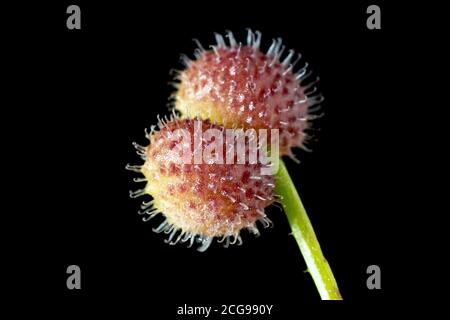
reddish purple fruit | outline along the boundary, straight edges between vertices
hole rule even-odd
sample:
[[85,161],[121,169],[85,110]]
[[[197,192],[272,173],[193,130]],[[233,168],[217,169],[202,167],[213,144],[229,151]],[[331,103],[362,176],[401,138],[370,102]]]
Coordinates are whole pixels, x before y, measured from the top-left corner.
[[310,114],[318,109],[313,107],[323,100],[322,96],[316,93],[315,83],[318,79],[305,86],[301,84],[310,74],[307,69],[308,63],[298,70],[294,71],[295,66],[300,58],[291,50],[285,55],[281,39],[273,40],[269,49],[265,53],[260,50],[261,32],[254,33],[249,30],[246,44],[237,43],[232,33],[227,33],[229,45],[220,34],[216,34],[217,45],[212,46],[212,50],[204,50],[200,44],[196,52],[194,62],[185,57],[186,69],[180,72],[178,76],[177,91],[174,95],[175,101],[175,108],[187,117],[198,117],[222,124],[228,128],[235,126],[242,128],[267,129],[279,129],[280,143],[280,154],[293,156],[291,148],[296,147],[305,148],[306,130],[308,126],[308,120],[318,116]]
[[[147,220],[159,214],[164,215],[165,221],[153,231],[169,233],[168,241],[172,244],[189,241],[192,246],[194,240],[201,243],[199,250],[203,251],[207,249],[213,238],[218,237],[227,245],[241,242],[240,231],[246,229],[255,234],[259,234],[256,222],[259,221],[267,227],[270,223],[263,210],[273,202],[274,176],[261,174],[261,164],[241,164],[193,163],[180,163],[174,155],[181,150],[182,139],[174,134],[176,129],[184,129],[193,137],[194,135],[195,121],[201,121],[201,130],[218,129],[223,134],[224,150],[227,150],[224,127],[213,124],[209,121],[195,119],[173,120],[159,123],[159,131],[152,131],[148,136],[150,143],[147,147],[135,146],[145,162],[142,166],[130,166],[126,168],[143,174],[145,178],[134,180],[146,182],[145,188],[129,194],[133,197],[147,194],[152,196],[153,200],[142,205],[142,212]],[[204,151],[208,149],[214,139],[203,139],[199,150]],[[195,148],[194,139],[188,143],[189,149],[194,153]]]

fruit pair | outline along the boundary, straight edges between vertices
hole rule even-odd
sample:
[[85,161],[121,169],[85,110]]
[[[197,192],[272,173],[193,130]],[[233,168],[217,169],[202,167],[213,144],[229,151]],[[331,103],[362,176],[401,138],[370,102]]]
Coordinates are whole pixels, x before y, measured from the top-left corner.
[[[215,34],[216,44],[206,51],[197,40],[198,48],[195,52],[195,60],[184,59],[186,69],[176,73],[177,89],[172,96],[174,107],[182,116],[173,115],[170,119],[160,120],[159,129],[148,134],[150,144],[144,148],[135,144],[145,163],[141,166],[129,166],[128,168],[143,173],[147,182],[144,189],[129,194],[133,197],[150,193],[152,201],[143,204],[141,213],[145,215],[144,221],[161,213],[166,219],[153,231],[169,233],[167,242],[174,244],[178,242],[201,242],[200,251],[206,250],[215,237],[227,245],[242,242],[240,233],[244,228],[258,236],[258,220],[264,227],[271,224],[263,210],[274,201],[275,180],[273,176],[261,174],[262,163],[250,164],[248,158],[244,164],[181,163],[173,160],[173,150],[177,143],[172,137],[175,130],[182,128],[194,136],[194,121],[202,121],[202,130],[217,129],[225,133],[224,128],[261,129],[278,130],[279,154],[295,158],[291,148],[298,147],[306,149],[308,121],[316,117],[317,105],[324,99],[317,93],[316,80],[305,86],[301,84],[310,74],[307,63],[295,72],[295,66],[302,56],[289,49],[287,55],[280,39],[275,39],[265,53],[260,49],[261,33],[249,30],[245,44],[238,43],[231,32],[227,32],[228,45],[222,35]],[[212,141],[204,141],[203,150],[208,148]],[[192,150],[196,147],[191,143],[188,148]],[[225,150],[232,146],[225,144]],[[248,139],[244,145],[250,145]]]
[[[200,243],[199,251],[206,251],[215,237],[227,245],[243,242],[239,234],[244,228],[258,236],[258,221],[268,227],[271,223],[263,210],[273,202],[277,192],[295,238],[322,299],[342,300],[335,278],[327,261],[323,255],[317,238],[296,189],[282,161],[272,169],[266,162],[251,162],[250,149],[255,137],[251,134],[242,140],[244,160],[230,163],[209,158],[204,162],[201,153],[219,150],[226,153],[234,148],[234,140],[229,141],[223,137],[230,128],[246,129],[250,132],[269,130],[270,139],[269,152],[273,160],[278,154],[289,156],[295,160],[292,148],[299,147],[308,150],[305,146],[309,121],[317,117],[315,113],[324,97],[316,93],[317,78],[305,85],[303,81],[310,76],[306,64],[295,72],[295,66],[301,55],[294,59],[293,49],[283,56],[285,48],[280,39],[274,40],[265,54],[260,50],[261,33],[249,30],[246,44],[238,43],[231,32],[227,32],[228,42],[219,34],[215,35],[217,44],[207,51],[197,42],[199,46],[195,53],[195,60],[184,58],[186,69],[177,74],[177,91],[173,94],[174,112],[171,119],[158,120],[159,130],[147,134],[151,144],[145,147],[134,144],[145,163],[141,166],[127,166],[132,170],[143,173],[147,183],[144,189],[129,193],[133,197],[150,193],[152,201],[143,204],[141,213],[145,221],[161,213],[166,219],[153,231],[169,233],[168,243],[189,242],[190,247],[195,241]],[[269,155],[263,145],[257,144],[257,153],[265,158]],[[196,141],[185,138],[193,135],[201,139]]]

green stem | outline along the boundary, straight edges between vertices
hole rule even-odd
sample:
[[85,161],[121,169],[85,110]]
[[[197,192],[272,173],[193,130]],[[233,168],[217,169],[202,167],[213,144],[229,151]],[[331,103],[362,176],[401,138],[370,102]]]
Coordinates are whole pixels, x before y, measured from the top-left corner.
[[321,248],[299,195],[291,178],[281,158],[279,164],[279,169],[276,175],[277,180],[276,185],[276,193],[281,196],[281,203],[287,216],[293,235],[296,240],[298,245],[305,260],[308,270],[312,277],[318,290],[322,300],[342,300],[337,284],[330,267],[321,250]]

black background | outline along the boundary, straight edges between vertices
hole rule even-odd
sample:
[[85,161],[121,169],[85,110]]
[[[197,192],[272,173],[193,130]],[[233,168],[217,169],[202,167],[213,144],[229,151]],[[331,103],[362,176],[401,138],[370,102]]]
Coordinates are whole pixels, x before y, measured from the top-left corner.
[[[169,70],[182,68],[179,59],[181,52],[193,57],[195,46],[191,38],[198,38],[205,47],[214,42],[213,32],[233,31],[238,40],[245,41],[245,28],[262,31],[265,50],[273,37],[282,37],[286,46],[301,52],[321,79],[320,88],[325,98],[323,106],[326,116],[317,122],[312,154],[297,150],[301,165],[285,160],[309,214],[324,252],[334,272],[347,306],[354,301],[376,305],[394,296],[392,291],[395,281],[390,253],[395,243],[392,227],[393,217],[401,211],[396,194],[398,175],[395,154],[401,147],[395,137],[401,125],[395,117],[401,110],[393,108],[398,84],[394,75],[399,71],[400,49],[409,35],[398,20],[401,11],[378,1],[382,11],[382,30],[366,29],[366,8],[370,3],[338,4],[297,1],[293,3],[196,2],[180,4],[169,2],[162,4],[99,3],[95,5],[85,0],[24,8],[21,12],[29,27],[25,28],[19,19],[12,26],[23,33],[12,41],[21,48],[12,65],[17,67],[16,77],[10,80],[26,90],[18,90],[15,101],[16,111],[22,114],[20,147],[27,146],[20,154],[29,178],[26,187],[31,191],[22,199],[32,223],[21,231],[31,240],[26,245],[28,266],[37,260],[35,285],[30,287],[27,279],[17,288],[22,292],[34,292],[52,305],[62,305],[75,309],[96,305],[122,305],[130,301],[137,302],[148,314],[174,318],[178,306],[185,304],[215,306],[222,304],[274,304],[274,318],[306,312],[311,305],[317,308],[318,295],[294,240],[290,235],[285,215],[274,206],[267,213],[275,224],[274,229],[264,229],[260,238],[244,235],[244,245],[225,249],[215,243],[203,254],[182,245],[170,246],[164,243],[164,237],[151,231],[158,221],[142,222],[137,213],[140,201],[128,197],[128,191],[140,188],[132,179],[136,175],[123,169],[127,163],[141,163],[131,144],[134,140],[145,145],[144,128],[156,123],[156,114],[167,114],[167,100],[171,91]],[[80,265],[82,272],[82,291],[66,289],[66,267],[72,264]],[[82,30],[66,30],[66,10],[68,4],[78,4],[81,8]],[[368,290],[366,268],[372,264],[379,265],[382,271],[382,290]]]

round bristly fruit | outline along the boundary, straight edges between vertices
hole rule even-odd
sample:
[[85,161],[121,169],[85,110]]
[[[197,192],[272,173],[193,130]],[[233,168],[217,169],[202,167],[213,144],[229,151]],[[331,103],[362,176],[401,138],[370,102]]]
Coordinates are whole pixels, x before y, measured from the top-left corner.
[[306,149],[305,144],[306,135],[305,131],[308,127],[309,121],[316,117],[317,106],[323,99],[322,95],[318,94],[316,84],[318,79],[311,81],[306,85],[301,85],[311,73],[306,62],[300,70],[294,71],[295,65],[300,59],[300,53],[294,61],[295,52],[291,49],[283,58],[284,48],[281,39],[273,40],[269,49],[264,53],[260,50],[261,33],[249,30],[246,45],[237,42],[231,32],[227,32],[229,46],[221,35],[215,34],[217,44],[212,46],[212,50],[204,50],[199,41],[193,62],[184,55],[184,62],[186,69],[177,73],[175,86],[177,90],[173,96],[175,108],[185,116],[197,116],[203,119],[208,119],[221,124],[228,128],[234,126],[258,129],[278,129],[280,140],[280,154],[294,157],[291,148],[298,147]]
[[[173,119],[165,121],[160,119],[158,131],[153,127],[147,136],[150,141],[148,146],[144,147],[134,144],[145,163],[141,166],[127,166],[128,169],[144,174],[145,178],[134,179],[146,183],[145,188],[129,193],[133,197],[148,194],[154,198],[149,202],[144,202],[140,213],[145,215],[143,220],[147,220],[161,213],[166,219],[153,231],[169,233],[167,241],[172,244],[189,241],[191,246],[195,241],[202,243],[198,251],[205,251],[215,237],[220,237],[219,241],[224,241],[226,245],[242,242],[239,231],[246,229],[255,234],[259,234],[256,222],[258,221],[266,227],[271,223],[263,210],[273,202],[274,176],[261,174],[262,163],[249,164],[247,159],[245,164],[210,163],[198,162],[193,159],[180,161],[182,147],[188,146],[194,156],[196,150],[211,150],[210,146],[215,140],[202,135],[201,146],[194,146],[194,137],[186,143],[182,136],[174,135],[177,129],[184,129],[192,138],[198,129],[197,124],[201,122],[201,133],[211,129],[217,129],[223,137],[223,150],[229,150],[225,136],[225,128],[206,120],[194,119]],[[174,158],[174,152],[180,156]]]

